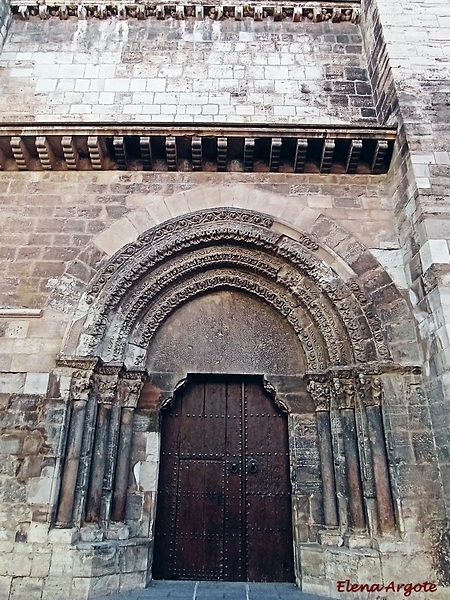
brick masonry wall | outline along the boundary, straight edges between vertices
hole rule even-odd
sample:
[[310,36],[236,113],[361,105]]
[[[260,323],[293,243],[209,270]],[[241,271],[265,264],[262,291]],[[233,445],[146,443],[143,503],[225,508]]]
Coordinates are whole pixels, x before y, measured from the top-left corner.
[[0,117],[7,120],[127,120],[201,122],[258,122],[337,123],[376,122],[376,117],[363,54],[359,27],[350,23],[328,23],[256,22],[248,18],[243,21],[198,21],[114,20],[62,21],[58,19],[21,21],[15,17],[0,60],[3,101],[0,107]]
[[0,0],[0,52],[2,48],[5,41],[8,29],[10,23],[11,15],[9,4],[9,0]]
[[450,270],[450,228],[449,211],[450,155],[449,151],[450,133],[450,64],[448,51],[450,36],[450,8],[446,0],[408,1],[393,4],[387,0],[363,1],[365,20],[362,25],[363,35],[368,54],[369,72],[373,87],[378,89],[375,100],[381,120],[400,123],[398,150],[393,167],[392,193],[409,285],[423,344],[432,418],[437,442],[445,497],[450,499],[450,441],[448,435],[450,424],[449,400],[450,396],[450,341],[449,334],[450,312],[450,290],[448,285]]

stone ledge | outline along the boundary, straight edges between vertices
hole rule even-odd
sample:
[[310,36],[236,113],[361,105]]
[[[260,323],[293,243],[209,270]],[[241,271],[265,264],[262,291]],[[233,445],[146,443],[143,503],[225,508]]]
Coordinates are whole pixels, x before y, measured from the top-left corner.
[[15,308],[14,308],[0,308],[0,318],[15,319],[19,319],[38,318],[42,317],[43,311],[42,309]]
[[389,170],[397,129],[393,127],[372,126],[247,124],[243,126],[232,124],[201,125],[164,123],[151,125],[118,123],[114,125],[102,123],[77,124],[73,123],[5,123],[0,126],[0,166],[5,171],[49,171],[88,170],[105,171],[114,170],[238,172],[268,172],[338,174],[384,174]]

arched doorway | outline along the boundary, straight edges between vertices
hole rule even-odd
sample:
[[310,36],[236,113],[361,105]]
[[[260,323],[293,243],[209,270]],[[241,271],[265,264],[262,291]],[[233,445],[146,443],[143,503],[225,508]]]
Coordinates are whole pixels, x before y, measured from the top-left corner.
[[[317,544],[325,557],[328,546],[368,547],[374,535],[394,532],[400,503],[391,484],[393,465],[385,440],[384,397],[393,406],[402,404],[403,385],[412,390],[420,387],[420,372],[414,366],[402,364],[405,340],[390,341],[388,331],[409,316],[404,299],[369,252],[354,244],[348,264],[331,250],[298,231],[294,237],[279,232],[271,217],[229,208],[193,213],[152,229],[112,257],[93,280],[79,309],[86,317],[73,330],[77,358],[64,361],[70,373],[68,440],[61,478],[61,491],[55,512],[58,526],[88,528],[87,535],[92,537],[92,529],[103,539],[121,540],[117,552],[132,552],[133,544],[142,544],[146,554],[146,583],[152,578],[152,557],[161,551],[154,543],[161,409],[171,401],[188,373],[263,375],[273,386],[277,402],[286,407],[291,464],[292,520],[295,580],[300,584],[305,571],[300,563],[313,564]],[[232,350],[227,332],[262,331],[257,344],[235,345],[241,352]],[[197,345],[190,342],[189,334],[196,329]],[[370,282],[385,282],[381,291]],[[231,318],[220,319],[232,307]],[[202,326],[209,330],[209,337],[202,334]],[[321,576],[314,566],[312,578]],[[234,324],[236,313],[244,317]]]
[[222,376],[189,376],[186,387],[178,392],[174,402],[163,414],[153,573],[155,579],[195,579],[241,581],[294,581],[290,477],[287,417],[264,388],[262,377]]

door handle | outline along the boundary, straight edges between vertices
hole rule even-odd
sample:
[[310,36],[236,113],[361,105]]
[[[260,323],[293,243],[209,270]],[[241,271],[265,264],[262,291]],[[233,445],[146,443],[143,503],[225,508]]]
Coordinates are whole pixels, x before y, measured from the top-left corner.
[[241,467],[239,461],[231,461],[228,466],[228,470],[232,473],[235,474],[239,472]]
[[257,462],[255,459],[251,459],[248,463],[248,473],[252,473],[252,474],[256,473],[258,468],[257,463]]

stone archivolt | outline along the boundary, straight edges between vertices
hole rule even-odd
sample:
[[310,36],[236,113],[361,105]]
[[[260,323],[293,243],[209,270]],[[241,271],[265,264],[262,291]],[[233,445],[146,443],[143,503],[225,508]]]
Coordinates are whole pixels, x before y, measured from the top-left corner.
[[390,354],[377,313],[355,281],[345,282],[317,255],[320,248],[316,241],[302,235],[299,242],[272,231],[272,218],[245,211],[221,209],[195,213],[169,222],[146,233],[116,254],[92,282],[84,300],[84,310],[89,314],[79,348],[81,354],[100,356],[103,360],[125,362],[128,347],[133,346],[141,349],[135,368],[144,368],[146,349],[154,334],[168,316],[184,303],[200,294],[219,288],[241,289],[260,298],[271,305],[290,322],[302,341],[308,361],[307,370],[323,370],[327,367],[389,360]]

